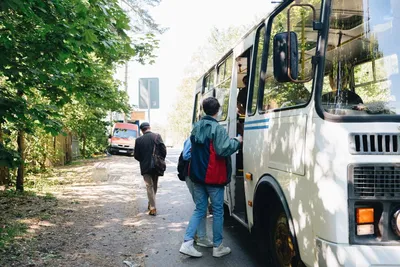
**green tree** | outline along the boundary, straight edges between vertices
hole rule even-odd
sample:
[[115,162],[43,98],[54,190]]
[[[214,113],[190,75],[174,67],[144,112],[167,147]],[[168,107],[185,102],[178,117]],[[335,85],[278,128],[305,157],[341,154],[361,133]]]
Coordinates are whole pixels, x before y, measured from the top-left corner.
[[[37,0],[28,1],[6,0],[0,3],[0,49],[2,53],[0,60],[0,83],[1,89],[0,104],[4,103],[0,115],[0,125],[8,124],[18,131],[17,140],[19,157],[21,164],[18,169],[17,190],[23,190],[25,138],[25,134],[33,134],[36,127],[41,127],[54,135],[60,133],[63,126],[59,112],[63,106],[75,100],[91,107],[123,107],[126,111],[127,101],[118,97],[104,100],[105,97],[115,96],[116,87],[112,75],[116,64],[120,64],[133,57],[142,63],[151,62],[154,58],[152,51],[158,45],[152,33],[135,41],[128,36],[129,18],[119,5],[117,0]],[[0,161],[4,165],[11,166],[3,162],[15,162],[13,159]],[[4,142],[0,147],[4,147]]]

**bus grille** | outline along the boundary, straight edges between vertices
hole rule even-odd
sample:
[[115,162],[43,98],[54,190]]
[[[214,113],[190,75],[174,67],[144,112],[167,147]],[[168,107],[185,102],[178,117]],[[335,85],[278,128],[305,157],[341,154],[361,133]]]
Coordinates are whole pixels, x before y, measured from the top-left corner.
[[350,153],[352,154],[387,155],[391,155],[400,154],[399,144],[400,142],[400,134],[396,133],[386,133],[374,134],[360,133],[358,134],[350,134]]
[[353,166],[351,167],[353,171],[353,179],[354,197],[376,197],[381,198],[396,197],[400,197],[400,165],[394,165],[375,165]]

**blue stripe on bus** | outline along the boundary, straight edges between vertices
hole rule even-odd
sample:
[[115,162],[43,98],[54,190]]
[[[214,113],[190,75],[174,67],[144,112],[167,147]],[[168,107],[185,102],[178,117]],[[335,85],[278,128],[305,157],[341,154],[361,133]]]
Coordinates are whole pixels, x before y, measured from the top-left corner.
[[259,120],[249,121],[245,121],[244,125],[245,124],[246,125],[250,124],[254,124],[264,122],[269,122],[270,119],[268,118],[266,119]]
[[270,127],[267,125],[263,125],[265,126],[256,126],[248,127],[244,127],[244,130],[250,130],[263,129],[267,129]]

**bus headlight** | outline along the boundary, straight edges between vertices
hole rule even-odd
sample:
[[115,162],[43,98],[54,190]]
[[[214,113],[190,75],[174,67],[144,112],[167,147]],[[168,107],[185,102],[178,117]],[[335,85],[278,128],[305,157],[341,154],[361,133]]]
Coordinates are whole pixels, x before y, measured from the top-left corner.
[[395,233],[399,236],[400,236],[400,209],[399,209],[393,214],[392,221],[392,227]]

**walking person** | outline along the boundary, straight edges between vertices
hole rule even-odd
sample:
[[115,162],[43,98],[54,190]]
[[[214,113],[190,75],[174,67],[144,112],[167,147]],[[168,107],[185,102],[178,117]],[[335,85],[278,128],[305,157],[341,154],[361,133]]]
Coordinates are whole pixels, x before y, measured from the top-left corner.
[[221,257],[230,253],[231,249],[222,245],[223,238],[224,188],[230,181],[232,169],[230,156],[238,150],[242,141],[241,137],[230,138],[224,128],[218,123],[217,118],[219,117],[220,105],[217,99],[213,97],[209,97],[203,100],[202,106],[206,115],[199,121],[195,124],[190,137],[191,143],[191,157],[189,177],[193,182],[193,193],[196,206],[185,233],[184,240],[179,251],[184,254],[194,257],[201,257],[202,253],[196,250],[193,245],[196,231],[200,223],[207,211],[208,198],[210,197],[213,210],[213,257]]
[[155,169],[153,161],[154,161],[153,156],[154,153],[158,153],[164,160],[166,156],[166,148],[160,135],[155,133],[151,132],[151,128],[149,122],[144,122],[140,125],[140,129],[144,135],[136,139],[134,151],[134,158],[140,162],[140,169],[146,185],[148,200],[148,205],[149,215],[155,216],[157,212],[156,209],[156,196],[158,185],[158,177],[163,175],[163,173],[161,174]]

